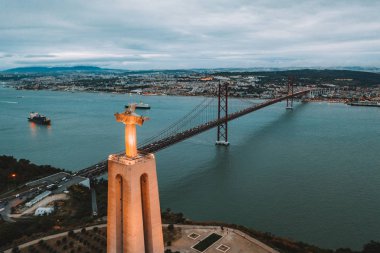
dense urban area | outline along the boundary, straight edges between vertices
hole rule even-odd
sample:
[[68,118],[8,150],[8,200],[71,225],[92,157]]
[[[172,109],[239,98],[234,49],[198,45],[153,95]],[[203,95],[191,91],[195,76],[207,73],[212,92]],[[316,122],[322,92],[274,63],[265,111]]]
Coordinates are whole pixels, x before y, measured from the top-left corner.
[[18,89],[37,90],[43,89],[74,92],[80,91],[91,92],[134,93],[148,95],[215,96],[218,82],[229,81],[229,95],[234,97],[267,99],[279,97],[287,92],[287,84],[293,81],[295,88],[312,87],[325,88],[326,92],[311,99],[318,100],[327,100],[331,102],[345,102],[359,100],[380,101],[380,74],[376,73],[344,70],[298,70],[284,71],[250,72],[195,71],[180,70],[176,71],[127,71],[107,70],[91,67],[81,67],[71,71],[67,70],[48,71],[30,72],[24,70],[20,71],[15,70],[11,71],[0,72],[0,80],[7,85]]

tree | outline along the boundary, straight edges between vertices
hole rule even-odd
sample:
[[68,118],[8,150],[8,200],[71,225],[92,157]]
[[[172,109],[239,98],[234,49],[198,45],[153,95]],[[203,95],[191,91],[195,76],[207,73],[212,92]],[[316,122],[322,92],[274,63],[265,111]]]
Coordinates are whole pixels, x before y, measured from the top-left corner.
[[351,249],[347,248],[340,248],[336,250],[335,253],[354,253]]
[[75,231],[71,230],[68,232],[68,236],[73,237],[74,233],[74,232]]
[[12,253],[19,253],[20,251],[18,247],[16,246],[12,248]]
[[362,253],[379,253],[380,251],[380,244],[379,242],[371,241],[370,242],[365,245],[364,245]]

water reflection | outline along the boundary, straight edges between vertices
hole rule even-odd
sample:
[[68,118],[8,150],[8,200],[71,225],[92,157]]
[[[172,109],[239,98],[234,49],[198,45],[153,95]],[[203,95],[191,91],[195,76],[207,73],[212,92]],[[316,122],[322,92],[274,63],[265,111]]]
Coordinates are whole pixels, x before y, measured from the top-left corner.
[[32,137],[36,137],[37,133],[37,127],[36,123],[32,122],[29,122],[29,126],[31,134]]
[[32,137],[35,138],[37,135],[39,130],[42,129],[40,130],[44,131],[44,128],[48,134],[49,135],[50,135],[52,130],[51,125],[41,125],[37,124],[34,122],[29,122],[29,126],[30,132]]

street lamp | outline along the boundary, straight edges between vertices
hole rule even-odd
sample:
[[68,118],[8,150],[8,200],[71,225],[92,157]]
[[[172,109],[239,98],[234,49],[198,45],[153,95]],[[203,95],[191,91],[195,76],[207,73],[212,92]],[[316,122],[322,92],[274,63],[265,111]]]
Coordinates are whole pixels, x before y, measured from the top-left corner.
[[15,181],[17,176],[18,175],[14,172],[10,174],[10,176],[12,179],[13,183],[13,187],[17,186],[16,185],[16,182]]

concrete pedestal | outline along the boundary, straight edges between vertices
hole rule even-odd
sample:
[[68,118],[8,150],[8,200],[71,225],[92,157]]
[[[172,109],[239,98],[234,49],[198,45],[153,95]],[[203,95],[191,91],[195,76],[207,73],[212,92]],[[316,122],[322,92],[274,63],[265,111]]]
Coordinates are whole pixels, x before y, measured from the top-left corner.
[[163,253],[164,249],[160,208],[155,158],[153,154],[148,154],[131,159],[123,155],[110,155],[108,161],[108,207],[107,230],[107,253]]

